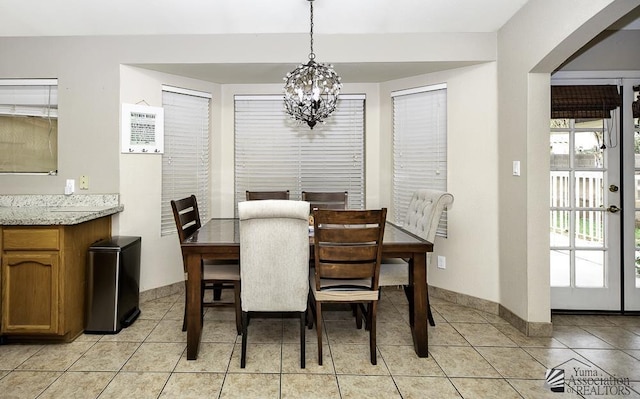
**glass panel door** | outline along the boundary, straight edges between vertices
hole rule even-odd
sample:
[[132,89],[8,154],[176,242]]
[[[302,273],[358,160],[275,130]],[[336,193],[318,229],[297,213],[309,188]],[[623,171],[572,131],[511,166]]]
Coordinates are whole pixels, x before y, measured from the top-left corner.
[[553,309],[616,310],[620,307],[619,260],[620,214],[615,210],[620,206],[619,183],[619,144],[614,135],[618,130],[613,119],[552,119],[551,124],[550,144],[551,158],[550,191],[550,229],[551,305]]
[[623,164],[626,187],[631,188],[624,191],[625,201],[625,210],[630,208],[631,212],[624,212],[624,295],[624,310],[636,311],[640,310],[640,122],[638,116],[640,112],[640,79],[624,79],[623,84],[623,128],[631,133],[625,137],[624,146],[625,161]]

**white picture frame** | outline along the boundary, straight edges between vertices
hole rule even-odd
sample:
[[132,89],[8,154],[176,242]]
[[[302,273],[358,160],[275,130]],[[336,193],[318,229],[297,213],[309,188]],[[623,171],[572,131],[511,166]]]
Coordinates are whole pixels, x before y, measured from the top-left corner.
[[139,104],[130,104],[122,103],[122,124],[121,128],[122,136],[122,142],[121,153],[162,154],[164,151],[164,109],[161,107],[155,107]]

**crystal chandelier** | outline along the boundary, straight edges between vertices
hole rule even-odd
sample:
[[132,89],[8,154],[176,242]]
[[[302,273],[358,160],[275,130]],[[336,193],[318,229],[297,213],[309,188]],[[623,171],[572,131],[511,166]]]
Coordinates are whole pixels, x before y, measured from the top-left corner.
[[310,5],[310,49],[309,60],[305,65],[300,65],[285,76],[284,97],[285,109],[292,119],[307,123],[311,130],[319,122],[323,122],[335,109],[341,87],[341,79],[333,69],[332,65],[319,64],[315,62],[315,55],[313,51],[313,0],[308,0]]

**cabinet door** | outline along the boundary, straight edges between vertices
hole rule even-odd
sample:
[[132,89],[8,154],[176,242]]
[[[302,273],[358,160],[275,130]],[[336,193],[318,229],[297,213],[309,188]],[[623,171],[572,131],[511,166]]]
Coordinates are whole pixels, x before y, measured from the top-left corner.
[[3,283],[2,302],[2,333],[44,334],[60,334],[60,319],[59,304],[60,300],[59,281],[60,277],[59,256],[58,252],[39,251],[35,252],[19,251],[5,251],[2,258],[2,279]]

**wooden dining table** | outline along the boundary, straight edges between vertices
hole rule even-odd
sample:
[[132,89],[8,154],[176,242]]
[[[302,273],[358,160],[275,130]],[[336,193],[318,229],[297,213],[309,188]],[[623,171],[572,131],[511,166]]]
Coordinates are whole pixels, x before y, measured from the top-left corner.
[[[201,263],[203,259],[240,260],[239,220],[231,218],[215,218],[210,220],[181,244],[183,254],[187,260],[187,360],[193,360],[197,358],[202,329],[201,278]],[[420,357],[428,357],[427,315],[428,305],[426,278],[426,252],[433,252],[433,244],[411,233],[390,222],[386,222],[383,243],[383,257],[409,259],[409,285],[405,289],[409,302],[409,320],[416,354]],[[310,250],[313,257],[313,241],[310,236]]]

